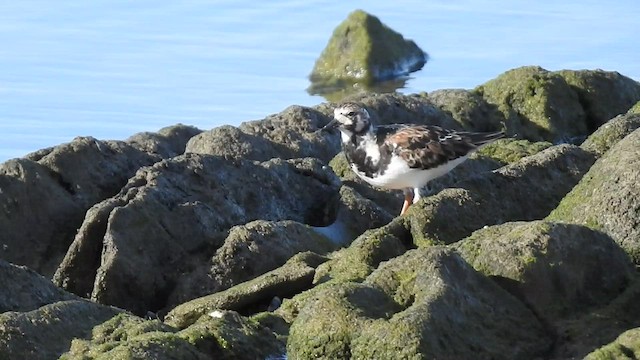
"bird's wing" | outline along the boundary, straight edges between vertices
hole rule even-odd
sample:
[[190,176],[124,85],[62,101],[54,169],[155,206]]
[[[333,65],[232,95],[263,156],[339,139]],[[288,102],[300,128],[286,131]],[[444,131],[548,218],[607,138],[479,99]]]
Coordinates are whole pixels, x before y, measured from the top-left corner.
[[447,130],[436,126],[420,125],[409,125],[397,126],[393,128],[381,129],[381,134],[386,132],[383,141],[385,145],[389,147],[392,152],[406,161],[411,168],[428,169],[439,166],[451,160],[467,155],[481,145],[492,140],[488,140],[479,136],[479,133],[458,132],[451,130]]

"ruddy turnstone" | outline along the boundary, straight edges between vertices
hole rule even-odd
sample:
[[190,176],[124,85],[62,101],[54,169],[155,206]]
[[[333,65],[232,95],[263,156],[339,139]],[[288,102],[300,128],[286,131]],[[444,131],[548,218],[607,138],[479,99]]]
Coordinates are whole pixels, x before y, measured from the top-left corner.
[[412,203],[416,203],[420,198],[419,189],[430,181],[447,173],[465,160],[475,150],[481,146],[503,137],[503,132],[480,133],[449,130],[437,126],[408,124],[400,124],[372,126],[368,111],[363,107],[354,103],[346,103],[334,109],[334,119],[319,131],[325,131],[336,127],[340,130],[343,150],[352,170],[362,179],[372,185],[389,189],[400,189],[404,191],[405,199],[400,214],[404,214]]

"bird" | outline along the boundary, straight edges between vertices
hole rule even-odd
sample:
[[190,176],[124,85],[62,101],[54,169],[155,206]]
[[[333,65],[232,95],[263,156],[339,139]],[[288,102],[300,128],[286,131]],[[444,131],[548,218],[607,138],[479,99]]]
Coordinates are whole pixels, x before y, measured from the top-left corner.
[[340,131],[342,149],[352,169],[357,176],[369,184],[380,188],[403,190],[404,200],[399,216],[404,215],[412,204],[418,202],[421,196],[419,189],[432,180],[444,175],[466,160],[470,154],[482,146],[504,137],[505,133],[501,131],[493,132],[476,132],[458,131],[431,125],[405,124],[373,125],[369,113],[365,107],[353,102],[345,102],[334,109],[333,119],[317,132],[326,132],[336,128]]

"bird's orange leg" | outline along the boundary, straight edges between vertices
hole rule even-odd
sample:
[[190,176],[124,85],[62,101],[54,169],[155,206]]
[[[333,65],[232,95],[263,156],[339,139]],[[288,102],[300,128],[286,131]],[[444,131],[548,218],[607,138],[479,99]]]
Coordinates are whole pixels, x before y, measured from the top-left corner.
[[404,215],[413,202],[413,196],[414,198],[413,190],[411,189],[404,189],[404,193],[405,197],[403,205],[400,214],[400,216]]

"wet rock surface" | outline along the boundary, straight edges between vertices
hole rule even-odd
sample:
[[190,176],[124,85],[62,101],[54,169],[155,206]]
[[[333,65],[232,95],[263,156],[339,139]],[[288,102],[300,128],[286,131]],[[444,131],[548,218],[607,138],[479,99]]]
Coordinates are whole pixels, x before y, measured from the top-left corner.
[[636,356],[640,311],[640,278],[638,274],[640,136],[637,93],[638,83],[613,71],[547,71],[536,66],[514,69],[473,90],[444,90],[412,95],[390,94],[357,95],[350,99],[366,105],[376,125],[407,122],[470,130],[505,130],[515,136],[484,147],[456,169],[422,189],[423,198],[404,217],[396,217],[403,199],[400,192],[374,188],[357,179],[341,153],[338,134],[316,132],[330,120],[335,104],[326,103],[311,107],[292,106],[264,119],[202,131],[179,123],[154,133],[139,133],[124,141],[106,141],[85,137],[0,164],[0,358],[85,359],[103,358],[207,359],[306,358],[518,358],[529,359],[608,358]]

